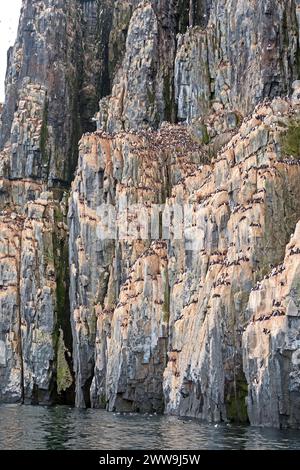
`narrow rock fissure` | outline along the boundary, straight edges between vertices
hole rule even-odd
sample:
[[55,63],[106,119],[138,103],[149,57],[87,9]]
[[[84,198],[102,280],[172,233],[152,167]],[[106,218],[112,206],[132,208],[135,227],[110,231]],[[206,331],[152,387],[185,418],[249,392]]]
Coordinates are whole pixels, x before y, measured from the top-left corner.
[[25,400],[25,393],[24,370],[24,364],[23,349],[22,328],[22,324],[21,301],[21,295],[20,291],[21,287],[21,277],[22,255],[22,243],[23,227],[20,232],[19,239],[19,260],[18,257],[16,261],[17,273],[17,310],[18,332],[18,352],[20,359],[20,381],[21,399],[21,403],[24,404]]

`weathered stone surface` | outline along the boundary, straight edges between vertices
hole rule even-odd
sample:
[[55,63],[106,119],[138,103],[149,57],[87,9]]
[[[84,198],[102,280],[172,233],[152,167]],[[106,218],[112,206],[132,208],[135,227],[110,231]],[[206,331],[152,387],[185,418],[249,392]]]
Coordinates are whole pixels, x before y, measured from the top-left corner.
[[[128,26],[128,32],[126,40],[126,50],[122,65],[116,74],[112,91],[112,96],[100,103],[100,111],[98,115],[98,127],[112,132],[132,129],[136,130],[149,127],[157,127],[164,120],[175,120],[173,98],[173,64],[175,53],[175,37],[176,27],[173,2],[151,2],[145,1],[139,3],[133,13]],[[125,14],[131,12],[128,7]]]
[[[10,210],[3,210],[1,216],[1,322],[1,345],[2,357],[0,369],[1,376],[0,395],[1,399],[12,401],[22,401],[47,404],[55,400],[62,391],[66,392],[72,385],[69,380],[67,390],[57,390],[57,377],[61,372],[57,358],[59,335],[59,328],[65,332],[65,348],[71,348],[70,331],[63,316],[68,303],[67,286],[64,279],[67,268],[68,256],[65,245],[67,228],[63,221],[63,206],[53,202],[53,195],[42,193],[39,199],[28,203],[22,216]],[[68,357],[66,374],[72,366],[71,358]]]
[[1,243],[0,247],[1,251],[1,264],[0,297],[1,301],[0,308],[0,314],[1,336],[0,341],[1,347],[0,370],[1,383],[0,394],[1,400],[10,401],[17,401],[21,398],[23,385],[21,379],[21,372],[23,364],[20,354],[21,345],[20,334],[21,336],[20,312],[18,307],[19,289],[19,263],[20,241],[19,235],[16,229],[16,222],[23,225],[23,221],[9,220],[6,224],[1,216]]
[[243,336],[244,362],[244,368],[249,386],[249,392],[247,401],[250,420],[253,425],[265,425],[275,427],[290,427],[299,428],[300,420],[299,412],[300,384],[299,358],[300,354],[299,331],[299,284],[300,226],[298,222],[296,230],[286,248],[286,253],[283,263],[275,268],[259,283],[253,289],[250,296],[247,313],[251,320]]
[[[298,178],[300,168],[296,160],[285,160],[280,153],[281,135],[295,111],[288,100],[277,99],[254,110],[254,115],[245,121],[238,132],[212,162],[203,166],[205,158],[184,126],[165,126],[158,132],[108,134],[102,133],[85,136],[82,140],[79,164],[70,202],[71,289],[72,309],[74,313],[74,355],[78,405],[105,406],[109,409],[161,411],[162,399],[158,394],[159,376],[163,387],[167,412],[213,420],[228,419],[246,420],[245,400],[247,385],[242,368],[242,333],[248,322],[246,308],[251,289],[273,266],[282,261],[286,245],[300,215]],[[178,238],[178,226],[171,225],[167,253],[169,293],[168,322],[164,327],[168,332],[168,362],[163,374],[164,357],[160,351],[158,360],[154,347],[150,363],[158,361],[152,373],[156,378],[155,395],[147,384],[147,367],[140,359],[147,349],[149,330],[148,323],[150,314],[156,331],[162,328],[160,308],[153,308],[153,293],[144,290],[141,266],[146,263],[149,238],[145,236],[140,240],[104,239],[109,224],[97,210],[105,201],[114,205],[116,218],[120,217],[125,201],[131,204],[141,202],[147,207],[143,219],[149,221],[149,208],[156,203],[188,205],[193,214],[188,214],[183,236]],[[140,400],[142,393],[149,398],[147,408]],[[154,293],[165,291],[161,283]],[[125,216],[123,228],[129,220]]]
[[[127,280],[123,285],[119,297],[119,302],[113,316],[111,326],[111,338],[107,340],[106,387],[105,394],[98,402],[107,401],[109,410],[153,412],[162,412],[164,408],[164,400],[162,386],[162,376],[167,360],[168,327],[169,317],[169,287],[167,269],[166,244],[162,242],[157,242],[152,244],[134,264]],[[103,365],[100,360],[99,374],[103,373]],[[95,370],[95,383],[98,379],[98,366]],[[102,319],[100,319],[100,333],[102,333]],[[98,354],[99,360],[103,356]]]
[[176,100],[178,104],[178,118],[190,121],[204,117],[212,107],[217,105],[231,112],[238,111],[244,115],[248,114],[260,100],[290,93],[293,80],[298,77],[298,67],[299,53],[297,23],[295,4],[293,0],[271,1],[264,2],[257,0],[250,2],[235,0],[219,0],[212,3],[208,25],[204,30],[196,26],[179,37],[175,66]]
[[81,0],[82,9],[81,22],[82,46],[79,76],[79,104],[78,111],[80,115],[81,125],[83,131],[90,131],[95,130],[96,125],[92,118],[98,110],[98,103],[100,98],[110,93],[111,89],[111,80],[109,66],[111,62],[108,56],[109,54],[110,34],[112,27],[112,22],[113,12],[116,8],[113,0],[96,1],[94,0]]
[[6,78],[6,99],[3,110],[0,142],[1,148],[10,141],[10,136],[14,119],[15,113],[22,115],[23,96],[27,94],[27,102],[39,100],[33,88],[33,97],[26,89],[28,82],[44,89],[44,103],[39,103],[45,107],[38,113],[43,115],[43,123],[39,131],[40,138],[33,142],[24,135],[23,152],[17,156],[24,162],[25,168],[20,176],[20,163],[13,161],[10,170],[11,176],[24,177],[39,177],[34,166],[26,167],[25,162],[32,159],[32,146],[41,155],[37,162],[40,167],[47,165],[47,178],[56,180],[67,181],[76,163],[78,132],[78,116],[76,92],[78,77],[78,71],[75,60],[78,46],[77,37],[79,15],[77,2],[73,0],[64,1],[60,0],[34,1],[24,0],[22,8],[17,41],[14,47],[10,50],[8,68]]
[[[187,228],[185,243],[171,243],[169,250],[170,303],[170,359],[164,375],[164,387],[167,412],[200,417],[214,421],[222,419],[246,419],[245,396],[247,385],[242,372],[242,333],[248,322],[248,317],[245,312],[250,291],[255,282],[270,270],[270,265],[280,263],[284,255],[285,246],[299,216],[299,200],[290,195],[298,194],[297,183],[300,168],[297,161],[287,162],[280,161],[280,155],[277,151],[279,131],[283,117],[278,117],[276,111],[279,104],[288,111],[288,103],[278,99],[273,104],[255,110],[253,117],[242,125],[239,132],[218,156],[211,167],[173,188],[173,198],[194,204],[197,209]],[[193,247],[189,239],[194,233],[197,246]]]
[[[47,178],[48,167],[49,163],[46,154],[51,153],[51,147],[46,148],[46,142],[41,142],[41,134],[46,131],[43,121],[45,114],[45,108],[47,107],[46,98],[46,88],[30,83],[26,85],[24,81],[24,85],[20,95],[20,100],[18,104],[18,108],[14,115],[11,128],[11,136],[9,149],[11,156],[6,175],[13,179],[21,179],[25,177]],[[47,133],[52,133],[52,129],[48,129]]]
[[[1,119],[0,134],[0,149],[13,143],[11,163],[9,169],[9,176],[15,178],[44,178],[50,186],[64,185],[69,184],[76,166],[78,155],[78,142],[83,131],[94,130],[93,115],[97,110],[99,98],[110,91],[108,75],[107,56],[110,29],[109,22],[113,8],[110,1],[105,2],[101,9],[98,0],[62,0],[32,1],[24,0],[22,8],[17,40],[14,47],[9,51],[8,67],[6,78],[6,99]],[[35,131],[34,140],[23,124],[30,112],[35,114],[29,117],[40,120]],[[16,138],[21,146],[16,154],[14,145]]]
[[[151,214],[151,205],[156,204],[163,204],[172,185],[185,175],[194,171],[205,158],[199,146],[184,127],[164,125],[159,132],[119,133],[113,137],[105,133],[98,133],[84,136],[80,144],[79,163],[75,180],[73,184],[69,206],[70,245],[70,273],[71,277],[70,290],[74,345],[74,363],[76,378],[76,403],[81,406],[90,403],[90,386],[94,374],[95,346],[98,342],[97,335],[103,336],[103,332],[97,332],[96,327],[97,315],[111,313],[117,305],[120,288],[128,277],[130,269],[140,255],[148,248],[151,241],[150,220],[146,224],[146,220]],[[109,227],[109,219],[103,211],[108,207],[112,208],[114,217],[118,219],[119,232]],[[135,222],[140,212],[139,204],[143,204],[140,225]],[[154,232],[153,238],[158,238],[160,233]],[[130,210],[127,216],[126,206]],[[105,319],[103,326],[107,323]]]

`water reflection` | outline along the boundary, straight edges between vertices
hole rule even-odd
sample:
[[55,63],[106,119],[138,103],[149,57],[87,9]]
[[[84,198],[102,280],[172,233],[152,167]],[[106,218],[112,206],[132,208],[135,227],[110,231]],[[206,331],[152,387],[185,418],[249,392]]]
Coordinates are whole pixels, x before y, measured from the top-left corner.
[[97,449],[101,450],[126,449],[184,449],[188,450],[197,449],[300,449],[300,431],[282,431],[271,429],[263,429],[240,426],[203,424],[195,420],[181,419],[166,416],[126,415],[107,413],[100,410],[78,410],[67,407],[55,407],[49,408],[13,405],[2,405],[0,409],[0,449],[49,449],[53,450],[82,449]]
[[[69,411],[61,407],[57,407],[53,408],[48,408],[48,415],[47,422],[43,419],[41,422],[41,426],[42,434],[44,435],[45,449],[52,450],[66,450],[68,442],[72,436],[72,429],[71,416]],[[43,415],[45,415],[45,409]]]

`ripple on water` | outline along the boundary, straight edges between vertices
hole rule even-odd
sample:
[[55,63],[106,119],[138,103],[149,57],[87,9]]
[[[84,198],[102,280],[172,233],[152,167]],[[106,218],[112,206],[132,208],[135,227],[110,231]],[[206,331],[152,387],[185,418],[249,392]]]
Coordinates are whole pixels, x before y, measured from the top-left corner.
[[67,407],[40,407],[13,405],[0,405],[0,449],[95,449],[102,450],[163,449],[167,450],[180,449],[186,450],[205,449],[300,449],[300,431],[253,428],[244,426],[224,425],[215,426],[194,420],[167,416],[110,413],[100,410],[79,410]]

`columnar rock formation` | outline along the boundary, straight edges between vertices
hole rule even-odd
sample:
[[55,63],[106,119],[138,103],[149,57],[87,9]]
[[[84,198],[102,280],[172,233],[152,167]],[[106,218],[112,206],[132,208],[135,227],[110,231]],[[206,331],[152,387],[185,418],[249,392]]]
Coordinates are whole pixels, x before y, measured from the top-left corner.
[[299,427],[299,360],[300,355],[299,338],[299,259],[300,252],[299,239],[299,222],[287,247],[283,263],[277,266],[255,287],[251,293],[248,306],[248,314],[251,320],[247,327],[243,340],[244,358],[244,366],[249,388],[248,403],[249,417],[254,425],[266,425],[275,427],[284,426]]
[[300,98],[299,65],[299,2],[295,0],[242,1],[238,0],[122,0],[23,1],[17,41],[8,54],[5,103],[0,111],[0,400],[40,403],[74,403],[80,407],[102,407],[108,410],[162,412],[217,421],[229,419],[263,425],[299,427],[300,373],[298,357],[299,327],[298,250],[300,209],[299,122]]

